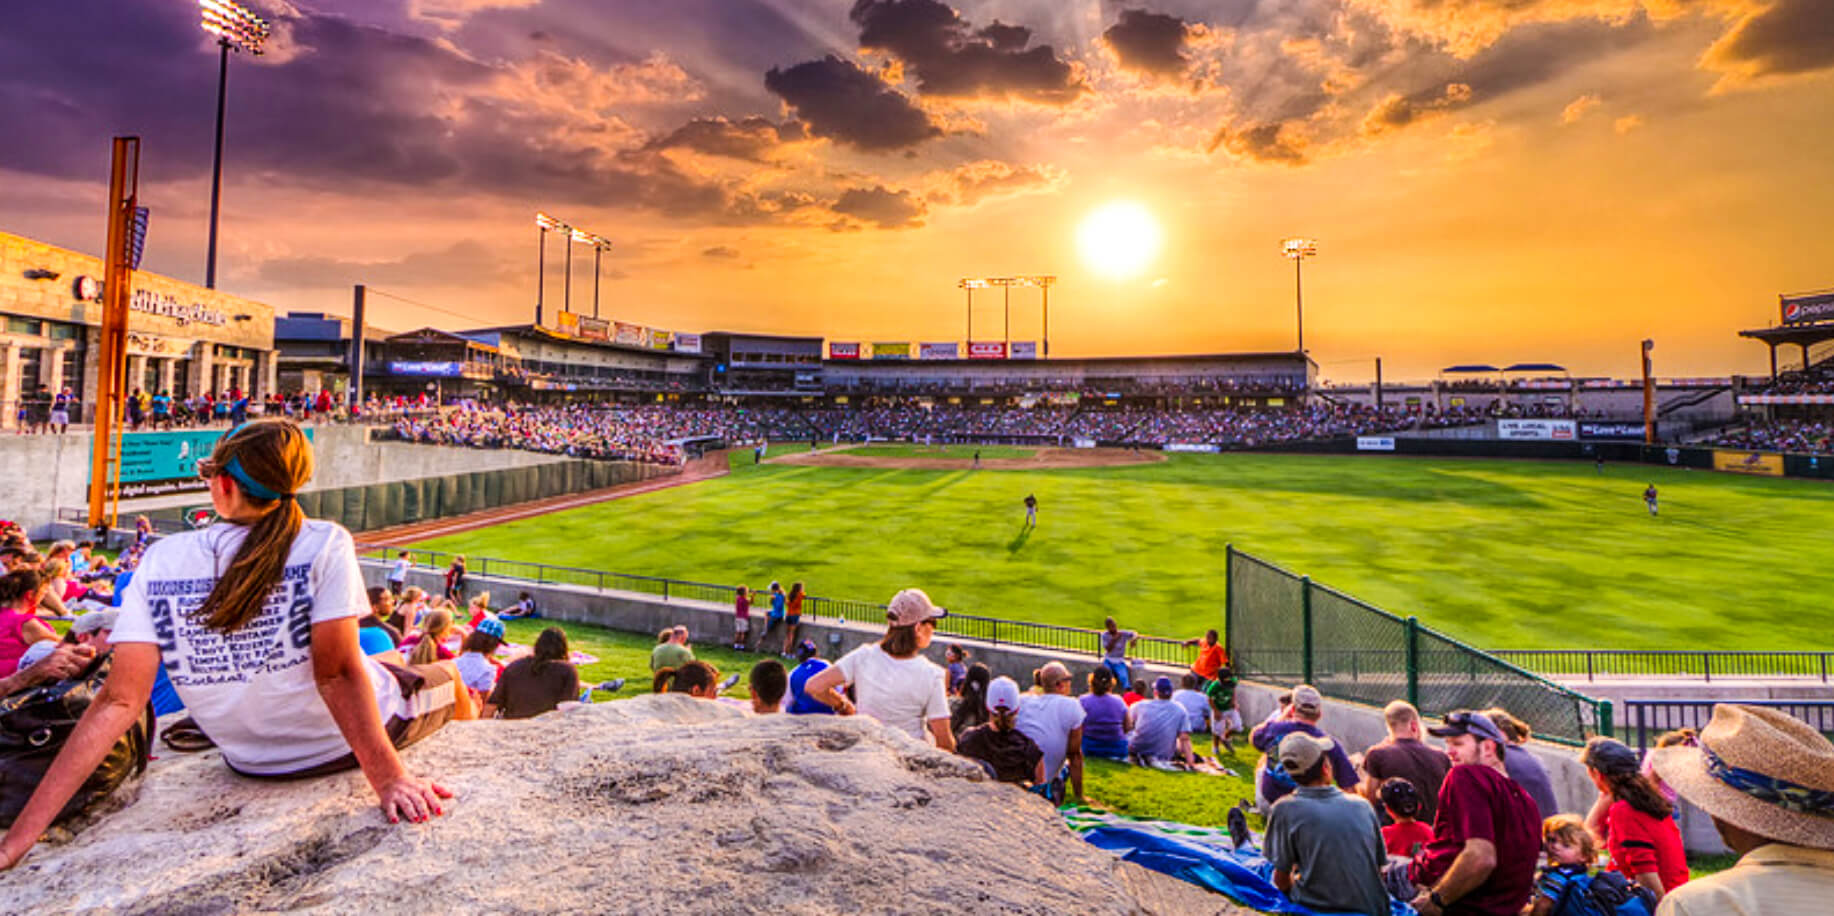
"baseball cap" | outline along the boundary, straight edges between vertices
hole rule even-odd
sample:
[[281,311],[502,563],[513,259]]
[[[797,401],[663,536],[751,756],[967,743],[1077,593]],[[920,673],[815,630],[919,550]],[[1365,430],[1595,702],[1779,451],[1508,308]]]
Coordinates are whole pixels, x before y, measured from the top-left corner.
[[92,611],[79,617],[72,623],[70,628],[71,632],[79,634],[92,634],[102,630],[113,630],[118,617],[119,611],[113,609]]
[[1608,738],[1594,737],[1587,745],[1582,756],[1584,765],[1608,775],[1619,773],[1635,773],[1640,771],[1641,763],[1636,753],[1623,743]]
[[33,643],[20,658],[17,664],[16,672],[21,672],[43,660],[54,652],[59,644],[57,640],[51,639],[44,639]]
[[1279,764],[1287,773],[1296,775],[1308,771],[1329,751],[1335,747],[1335,743],[1329,738],[1318,738],[1303,732],[1296,732],[1289,733],[1280,743],[1278,749]]
[[935,606],[927,594],[920,589],[910,588],[898,592],[888,605],[887,612],[888,621],[893,626],[913,626],[925,620],[938,619],[947,616],[947,611]]
[[1171,678],[1166,676],[1160,676],[1153,682],[1153,688],[1156,695],[1164,697],[1170,697],[1174,692],[1175,687]]
[[819,655],[819,648],[813,640],[805,639],[798,644],[796,648],[796,657],[799,662],[806,661]]
[[1379,796],[1383,804],[1401,816],[1415,817],[1421,809],[1422,801],[1419,790],[1412,782],[1405,778],[1396,776],[1386,780],[1380,785]]
[[1293,705],[1298,711],[1313,714],[1322,712],[1322,696],[1316,688],[1310,685],[1303,684],[1294,688],[1292,692]]
[[1477,738],[1491,740],[1501,745],[1507,744],[1507,740],[1489,717],[1477,712],[1461,710],[1447,714],[1444,718],[1445,726],[1428,729],[1429,734],[1440,738],[1462,735],[1470,735]]
[[506,631],[503,622],[496,615],[489,615],[477,625],[476,631],[500,640],[504,640]]
[[1001,676],[993,680],[988,686],[986,705],[989,711],[1002,709],[1016,711],[1020,701],[1020,692],[1015,681],[1009,677]]

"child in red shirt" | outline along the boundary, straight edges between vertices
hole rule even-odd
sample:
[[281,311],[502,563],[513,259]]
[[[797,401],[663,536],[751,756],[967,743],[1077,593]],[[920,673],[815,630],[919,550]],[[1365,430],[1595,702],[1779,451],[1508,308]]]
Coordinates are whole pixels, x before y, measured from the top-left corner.
[[1419,848],[1432,841],[1433,833],[1430,826],[1417,820],[1422,804],[1417,787],[1404,777],[1391,777],[1382,783],[1379,793],[1382,804],[1393,823],[1380,829],[1387,855],[1411,858]]

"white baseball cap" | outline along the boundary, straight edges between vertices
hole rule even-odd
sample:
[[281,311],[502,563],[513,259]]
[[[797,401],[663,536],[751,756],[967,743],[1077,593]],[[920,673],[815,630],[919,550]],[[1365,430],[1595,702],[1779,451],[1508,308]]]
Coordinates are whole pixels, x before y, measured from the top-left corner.
[[1009,677],[1002,676],[994,679],[989,685],[985,704],[990,712],[1001,709],[1012,711],[1018,710],[1020,699],[1020,691],[1015,681]]

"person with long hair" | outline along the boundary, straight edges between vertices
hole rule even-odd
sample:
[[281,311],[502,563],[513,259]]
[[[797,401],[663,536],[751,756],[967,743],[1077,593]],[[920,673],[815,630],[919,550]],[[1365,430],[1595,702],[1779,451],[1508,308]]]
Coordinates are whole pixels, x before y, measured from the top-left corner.
[[[855,649],[807,681],[806,694],[834,708],[840,715],[864,714],[923,742],[926,730],[939,748],[952,752],[955,747],[942,669],[920,653],[931,644],[937,622],[948,611],[935,607],[925,592],[915,588],[902,590],[888,603],[888,626],[884,639]],[[857,706],[835,689],[851,683],[857,696]]]
[[980,762],[996,780],[1032,787],[1045,781],[1044,753],[1032,739],[1017,729],[1016,718],[1021,700],[1016,682],[1006,676],[990,681],[984,701],[988,714],[986,722],[968,729],[961,735],[957,753]]
[[116,742],[143,713],[162,663],[200,729],[212,739],[231,769],[249,776],[291,779],[360,767],[391,823],[402,817],[418,822],[441,813],[450,791],[407,770],[396,751],[426,736],[469,707],[460,707],[450,666],[392,669],[360,653],[357,620],[369,610],[351,535],[336,523],[306,518],[295,497],[314,473],[313,449],[301,430],[288,420],[255,420],[220,437],[210,458],[199,463],[220,523],[153,542],[128,588],[111,639],[113,659],[109,677],[0,844],[0,869],[17,864]]
[[424,665],[439,661],[453,661],[457,656],[443,643],[454,634],[453,618],[449,611],[443,609],[433,611],[426,615],[421,633],[408,638],[403,645],[410,647],[408,658],[409,664]]
[[786,600],[787,608],[784,620],[786,626],[782,651],[783,658],[792,658],[792,651],[797,641],[800,628],[800,622],[805,596],[804,583],[797,581],[792,583]]
[[50,583],[38,570],[22,566],[0,577],[0,676],[13,674],[28,648],[38,641],[58,639],[57,634],[37,617],[38,602]]
[[1688,881],[1690,874],[1679,829],[1672,817],[1673,806],[1641,771],[1637,754],[1619,741],[1596,735],[1586,745],[1581,758],[1600,796],[1587,825],[1606,847],[1613,868],[1632,881],[1650,890],[1658,899]]
[[652,690],[656,693],[682,693],[698,699],[713,700],[718,699],[720,675],[715,667],[705,661],[693,660],[677,668],[664,667],[655,673],[652,680]]
[[955,701],[951,719],[951,730],[958,740],[967,729],[988,723],[989,715],[986,699],[988,687],[993,678],[990,668],[984,663],[976,662],[969,665],[963,680],[959,696]]
[[581,693],[577,669],[570,661],[571,654],[565,631],[558,627],[547,627],[535,640],[532,653],[509,664],[498,678],[483,707],[482,718],[502,717],[508,719],[530,718],[556,709],[560,703],[577,699]]
[[1090,692],[1077,698],[1085,713],[1082,745],[1084,756],[1126,761],[1128,754],[1128,734],[1131,730],[1131,717],[1124,701],[1113,693],[1115,679],[1112,671],[1106,665],[1091,670],[1087,677]]

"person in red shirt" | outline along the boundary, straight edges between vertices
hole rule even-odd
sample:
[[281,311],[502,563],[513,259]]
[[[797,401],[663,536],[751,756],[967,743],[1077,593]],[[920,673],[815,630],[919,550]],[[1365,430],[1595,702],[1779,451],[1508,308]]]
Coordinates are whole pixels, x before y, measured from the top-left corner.
[[1653,892],[1658,900],[1689,880],[1690,874],[1679,829],[1672,816],[1674,808],[1641,770],[1637,754],[1621,742],[1600,736],[1591,738],[1581,758],[1601,796],[1588,819],[1588,827],[1605,842],[1613,869]]
[[1228,663],[1227,655],[1220,643],[1218,631],[1211,628],[1201,640],[1196,639],[1188,640],[1185,645],[1199,647],[1196,660],[1192,664],[1191,670],[1205,683],[1215,680],[1221,668]]
[[1411,858],[1420,849],[1434,840],[1431,826],[1416,819],[1422,809],[1422,800],[1416,786],[1405,777],[1390,777],[1380,785],[1379,796],[1382,804],[1393,824],[1380,828],[1387,855]]
[[1446,715],[1443,727],[1430,729],[1429,734],[1446,739],[1447,754],[1454,762],[1439,791],[1432,841],[1413,859],[1407,877],[1421,890],[1412,903],[1420,916],[1516,916],[1530,900],[1541,845],[1539,812],[1533,800],[1522,787],[1507,777],[1503,762],[1508,743],[1499,728],[1481,713],[1460,710]]

